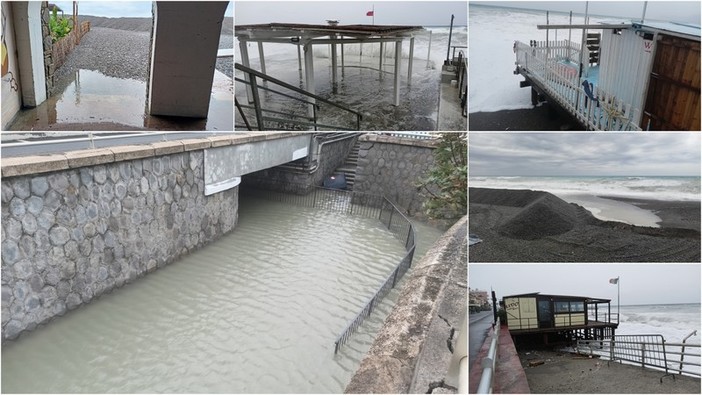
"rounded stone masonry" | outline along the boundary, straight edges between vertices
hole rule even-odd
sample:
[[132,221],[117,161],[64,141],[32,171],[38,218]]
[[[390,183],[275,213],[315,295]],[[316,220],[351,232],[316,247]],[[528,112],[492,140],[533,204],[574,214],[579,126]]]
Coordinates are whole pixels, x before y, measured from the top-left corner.
[[204,156],[201,142],[199,150],[180,151],[157,156],[153,147],[125,150],[125,160],[102,160],[81,158],[83,166],[62,169],[60,162],[47,157],[51,165],[33,162],[36,173],[7,175],[24,168],[3,166],[2,191],[2,340],[9,340],[100,296],[217,239],[234,228],[238,217],[238,187],[209,196],[204,196]]

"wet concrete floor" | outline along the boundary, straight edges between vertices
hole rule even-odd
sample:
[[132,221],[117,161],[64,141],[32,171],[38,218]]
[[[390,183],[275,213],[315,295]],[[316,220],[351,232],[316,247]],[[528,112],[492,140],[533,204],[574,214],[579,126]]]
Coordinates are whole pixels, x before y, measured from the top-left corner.
[[96,71],[81,69],[76,71],[74,77],[62,92],[51,97],[39,106],[21,110],[7,129],[12,131],[23,130],[185,130],[233,130],[233,80],[216,70],[211,93],[209,110],[207,119],[154,116],[146,114],[146,104],[147,88],[145,82],[132,79],[110,77]]

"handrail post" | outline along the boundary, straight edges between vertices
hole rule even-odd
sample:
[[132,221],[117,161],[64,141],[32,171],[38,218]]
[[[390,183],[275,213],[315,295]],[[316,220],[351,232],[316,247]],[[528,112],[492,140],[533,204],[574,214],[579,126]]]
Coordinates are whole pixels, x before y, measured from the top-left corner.
[[256,80],[256,75],[250,75],[250,85],[252,93],[252,97],[257,121],[257,125],[260,132],[265,130],[263,122],[263,117],[260,99],[258,91],[258,86]]
[[681,353],[679,369],[679,373],[681,376],[683,367],[683,362],[685,350],[685,345],[686,341],[688,338],[697,334],[697,330],[695,330],[687,336],[682,340],[683,345],[681,348]]

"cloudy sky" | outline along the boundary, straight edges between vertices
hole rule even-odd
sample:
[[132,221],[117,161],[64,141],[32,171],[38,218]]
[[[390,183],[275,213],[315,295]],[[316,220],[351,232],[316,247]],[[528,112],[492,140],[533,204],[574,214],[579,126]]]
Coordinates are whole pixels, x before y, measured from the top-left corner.
[[[621,305],[645,304],[700,303],[700,264],[571,264],[472,264],[469,268],[469,287],[489,291],[493,289],[496,293],[498,300],[507,295],[537,292],[548,294],[595,297],[609,299],[616,303],[617,297],[617,286],[609,283],[609,279],[620,277]],[[524,278],[530,279],[525,283]]]
[[[646,19],[654,19],[667,21],[684,22],[699,24],[701,4],[699,1],[649,1],[646,10]],[[471,1],[471,4],[480,4],[496,6],[556,11],[580,13],[585,14],[585,1],[561,1],[557,2],[537,1],[499,1],[495,2],[483,1]],[[634,18],[638,19],[642,17],[644,1],[590,1],[588,12],[592,15],[601,15],[617,17]]]
[[[148,1],[79,1],[79,15],[86,15],[108,17],[151,17],[152,2]],[[51,1],[63,10],[65,14],[72,14],[72,1]],[[230,1],[224,16],[232,17],[233,11],[233,2]]]
[[700,176],[700,147],[701,141],[699,133],[650,133],[471,133],[469,139],[469,167],[471,176]]
[[450,24],[451,14],[455,15],[454,26],[467,26],[467,6],[465,1],[376,1],[370,2],[344,1],[262,1],[236,1],[235,24],[284,23],[296,23],[325,24],[327,19],[338,19],[341,24],[371,24],[373,19],[365,14],[374,8],[375,12],[375,24],[437,26],[446,26]]

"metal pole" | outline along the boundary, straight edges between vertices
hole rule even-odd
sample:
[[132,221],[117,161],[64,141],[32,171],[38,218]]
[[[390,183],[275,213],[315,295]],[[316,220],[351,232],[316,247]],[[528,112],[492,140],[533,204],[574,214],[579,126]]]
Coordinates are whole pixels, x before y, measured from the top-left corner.
[[617,309],[618,319],[618,323],[620,320],[620,276],[618,276],[617,279],[618,297],[617,296],[618,304]]
[[641,19],[641,23],[644,23],[646,13],[647,5],[648,1],[644,1],[644,4],[643,11]]
[[394,105],[399,107],[400,97],[400,91],[399,86],[400,80],[401,58],[402,40],[396,41],[395,46],[395,67],[394,73],[395,71],[394,86]]
[[430,29],[429,34],[429,42],[427,56],[427,64],[426,69],[430,68],[430,56],[432,40],[432,32]]
[[412,69],[413,63],[414,40],[414,37],[411,37],[410,40],[409,58],[408,65],[408,85],[411,84]]
[[[240,52],[242,60],[242,63],[245,67],[250,68],[249,55],[248,56],[247,41],[239,39]],[[244,77],[247,83],[246,92],[247,100],[250,105],[253,101],[252,100],[251,78],[248,73],[244,73]]]
[[[305,75],[306,91],[313,94],[315,93],[314,69],[313,62],[313,49],[312,44],[308,42],[304,45],[305,63]],[[308,116],[312,119],[315,115],[314,108],[314,104],[317,100],[313,98],[310,98],[311,104],[308,105]]]
[[[569,34],[568,43],[568,59],[570,60],[571,55],[570,48],[572,40],[571,39],[572,33],[572,29],[568,29]],[[570,11],[569,20],[569,25],[572,25],[572,11]]]
[[[337,52],[336,43],[331,43],[331,56],[332,78],[332,84],[333,92],[336,93],[337,89]],[[332,35],[331,38],[335,40],[335,35]]]
[[380,76],[382,77],[383,58],[384,43],[382,42],[380,42],[379,53],[379,64]]
[[451,18],[450,29],[449,34],[449,38],[447,52],[446,60],[445,64],[448,65],[450,64],[449,58],[451,45],[452,33],[453,23],[454,19],[454,15],[452,13]]
[[265,57],[264,58],[263,42],[258,41],[257,45],[258,43],[259,60],[260,58],[261,72],[265,74],[266,74]]
[[[583,65],[583,54],[585,47],[586,34],[586,30],[584,27],[582,30],[581,46],[580,50],[579,63],[579,77],[582,77]],[[587,23],[587,18],[589,6],[589,1],[586,1],[585,22],[586,25]]]

